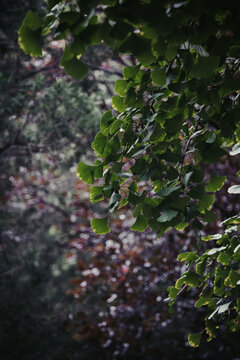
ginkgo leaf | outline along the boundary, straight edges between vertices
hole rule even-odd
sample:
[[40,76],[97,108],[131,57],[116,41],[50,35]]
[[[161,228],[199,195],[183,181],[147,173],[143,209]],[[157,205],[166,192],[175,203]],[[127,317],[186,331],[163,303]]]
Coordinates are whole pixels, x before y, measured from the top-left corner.
[[90,201],[93,203],[98,202],[104,199],[103,188],[104,187],[96,186],[92,186],[90,190]]
[[139,215],[141,216],[138,216],[135,222],[131,227],[131,230],[142,232],[143,231],[147,228],[148,224],[147,220],[143,215]]
[[106,218],[100,218],[102,219],[96,218],[92,219],[91,224],[91,226],[94,232],[99,235],[105,234],[109,232],[110,230],[108,223],[108,217],[104,217]]
[[192,77],[196,77],[205,78],[210,76],[214,74],[215,71],[219,64],[220,58],[217,56],[208,56],[204,57],[199,55],[196,60],[190,73],[191,78]]
[[105,136],[100,132],[98,132],[94,139],[93,143],[92,141],[92,146],[93,150],[95,150],[101,157],[104,154],[104,150],[107,143],[107,137]]
[[126,105],[124,103],[124,98],[119,96],[113,96],[112,99],[112,105],[114,109],[120,112],[122,112],[126,109]]
[[179,291],[176,287],[172,286],[169,286],[168,289],[169,296],[170,298],[175,300],[176,299],[179,292]]
[[89,70],[88,66],[83,63],[74,56],[73,58],[63,63],[63,66],[67,74],[73,77],[78,79],[82,79],[88,72]]
[[166,83],[166,72],[165,68],[161,68],[163,69],[156,70],[151,73],[151,77],[154,83],[160,86],[164,86]]
[[179,261],[183,261],[190,262],[194,261],[198,258],[197,251],[193,251],[195,252],[185,252],[178,255],[177,260]]
[[81,162],[79,162],[77,169],[77,176],[82,180],[88,184],[93,184],[94,180],[94,170],[95,170],[94,166],[88,165]]
[[175,217],[177,216],[178,212],[178,211],[170,209],[165,209],[167,210],[163,210],[160,216],[157,220],[157,221],[162,222],[166,222],[171,220]]
[[212,206],[215,200],[215,195],[206,195],[201,198],[200,197],[199,203],[199,207],[200,211],[209,210]]
[[115,82],[115,86],[114,89],[117,94],[121,96],[124,96],[126,93],[127,88],[128,84],[128,81],[122,80],[120,79]]
[[22,25],[18,31],[18,43],[20,47],[25,53],[30,55],[33,56],[41,56],[42,54],[41,43],[41,18],[32,11],[28,11],[28,12],[22,24]]
[[201,338],[201,334],[197,334],[191,333],[188,335],[188,341],[190,346],[193,347],[199,347]]
[[195,304],[195,307],[199,308],[200,307],[205,306],[203,305],[208,305],[211,299],[212,298],[208,298],[203,296],[202,297],[201,296]]
[[210,176],[210,180],[205,189],[209,192],[215,192],[220,190],[226,181],[226,176],[215,176],[211,174]]

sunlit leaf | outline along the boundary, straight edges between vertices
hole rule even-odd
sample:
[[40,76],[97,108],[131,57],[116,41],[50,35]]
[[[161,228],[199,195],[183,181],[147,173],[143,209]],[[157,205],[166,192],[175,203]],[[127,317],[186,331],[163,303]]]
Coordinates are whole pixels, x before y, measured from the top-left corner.
[[195,252],[185,252],[178,255],[177,260],[179,261],[183,261],[192,262],[196,260],[198,258],[197,251],[193,251]]
[[142,232],[143,231],[148,227],[148,223],[146,218],[142,215],[141,215],[139,216],[138,216],[135,222],[131,227],[131,230]]
[[226,176],[215,176],[211,174],[209,183],[207,185],[205,189],[209,192],[215,192],[220,190],[226,181]]
[[99,131],[95,137],[94,141],[92,142],[92,146],[93,150],[95,150],[101,157],[104,153],[104,150],[107,143],[107,137],[105,136],[100,132]]
[[41,56],[42,54],[41,43],[41,18],[36,15],[33,11],[28,11],[28,12],[22,24],[22,25],[18,31],[18,43],[21,48],[26,54],[30,54],[32,56]]
[[191,333],[188,335],[188,341],[190,346],[193,347],[199,347],[201,338],[201,334],[197,334]]
[[200,198],[199,203],[199,209],[202,211],[207,209],[208,211],[211,208],[215,200],[215,195],[205,195],[204,197]]
[[100,218],[102,219],[96,218],[92,219],[91,224],[91,226],[94,232],[99,235],[105,234],[109,232],[110,230],[108,223],[108,217],[104,217],[106,218]]
[[98,202],[104,199],[103,188],[98,186],[92,186],[90,190],[90,201],[93,203]]
[[113,96],[112,101],[112,105],[114,109],[120,112],[122,112],[126,109],[126,105],[124,103],[124,98],[119,96]]
[[94,180],[94,166],[92,166],[85,164],[81,162],[79,162],[77,169],[77,176],[82,180],[88,184],[93,184]]

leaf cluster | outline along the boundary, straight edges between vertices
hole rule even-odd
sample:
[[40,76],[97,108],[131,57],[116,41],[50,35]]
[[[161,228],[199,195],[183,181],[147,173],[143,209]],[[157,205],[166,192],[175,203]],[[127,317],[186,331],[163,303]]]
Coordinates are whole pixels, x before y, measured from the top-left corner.
[[[176,282],[175,287],[171,286],[169,288],[170,306],[172,306],[180,292],[185,288],[200,288],[199,297],[195,304],[196,308],[204,307],[205,311],[205,331],[208,336],[207,342],[211,340],[217,336],[217,331],[220,326],[224,324],[226,331],[233,332],[238,332],[240,324],[240,302],[239,304],[240,295],[239,291],[240,279],[239,269],[240,265],[240,243],[239,241],[240,219],[237,215],[224,221],[222,224],[226,226],[226,230],[222,233],[202,237],[202,242],[216,242],[217,246],[207,250],[199,255],[197,251],[178,254],[178,260],[183,261],[188,269],[182,275]],[[194,347],[198,347],[200,343],[201,333],[189,335],[189,344]]]
[[[101,119],[100,129],[91,145],[99,158],[93,165],[79,163],[77,173],[80,179],[91,185],[91,199],[93,203],[107,199],[109,213],[130,204],[135,222],[130,229],[141,232],[149,227],[160,235],[172,228],[182,230],[190,223],[192,227],[200,230],[204,223],[215,222],[218,217],[211,210],[215,200],[215,194],[225,184],[226,176],[205,175],[203,164],[215,164],[230,151],[233,156],[239,154],[240,130],[239,113],[239,92],[240,88],[239,63],[240,44],[239,37],[239,3],[235,1],[198,2],[191,0],[180,2],[152,0],[147,1],[138,0],[126,1],[50,1],[47,15],[42,19],[32,12],[28,13],[19,31],[19,45],[27,53],[38,57],[41,53],[41,39],[51,35],[54,40],[65,40],[65,49],[60,64],[69,75],[82,79],[89,69],[80,59],[90,45],[99,44],[103,41],[118,54],[129,54],[136,59],[136,65],[124,67],[123,78],[115,83],[115,94],[112,99],[113,111],[106,112]],[[231,288],[225,297],[234,296],[232,289],[238,265],[228,272],[223,268],[230,266],[235,256],[224,242],[215,254],[213,250],[204,254],[202,260],[216,257],[221,265],[214,266],[212,282],[217,289],[216,297],[225,294],[225,286]],[[176,289],[180,290],[182,285],[199,288],[206,280],[202,274],[189,270],[179,279]],[[96,234],[104,234],[111,230],[105,217],[91,221]],[[196,252],[179,257],[192,264],[199,259]],[[215,308],[217,314],[225,313],[231,305],[230,300],[228,306],[224,303]],[[192,345],[199,345],[199,339],[195,334],[188,339]],[[239,194],[239,185],[233,185],[228,192]],[[218,288],[225,274],[229,280]],[[175,288],[171,290],[173,298],[177,295]],[[214,332],[207,327],[211,339]]]

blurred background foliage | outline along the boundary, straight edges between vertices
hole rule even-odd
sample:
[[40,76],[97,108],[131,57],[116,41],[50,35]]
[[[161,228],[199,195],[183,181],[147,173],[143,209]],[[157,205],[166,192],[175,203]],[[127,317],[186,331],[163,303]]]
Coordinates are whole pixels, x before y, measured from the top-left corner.
[[[32,59],[23,54],[17,46],[17,30],[27,10],[44,6],[44,1],[3,0],[1,6],[1,18],[0,41],[1,45],[0,92],[0,182],[0,355],[3,360],[59,360],[77,359],[81,360],[122,359],[166,360],[185,359],[236,359],[240,356],[233,336],[229,339],[221,337],[209,344],[205,343],[197,350],[189,348],[186,337],[188,332],[200,328],[203,317],[201,312],[193,312],[191,294],[182,293],[173,314],[169,313],[166,290],[184,269],[175,261],[179,252],[196,249],[199,245],[200,229],[190,230],[177,234],[170,231],[163,239],[158,239],[154,233],[147,231],[141,234],[130,231],[128,224],[132,221],[129,210],[119,211],[112,215],[111,233],[106,236],[97,236],[91,231],[90,220],[96,212],[103,213],[105,208],[89,202],[89,187],[75,177],[76,164],[80,159],[91,161],[95,156],[91,150],[91,142],[98,128],[101,114],[110,107],[114,81],[120,76],[122,66],[135,60],[130,58],[106,60],[109,56],[109,50],[102,45],[89,49],[83,60],[93,69],[85,79],[78,81],[69,78],[57,65],[61,52],[61,44],[52,44],[42,59]],[[218,194],[215,209],[221,219],[234,215],[239,209],[237,198],[226,193],[227,184]],[[226,157],[223,161],[210,170],[217,175],[228,175],[228,182],[232,184],[238,164]],[[201,232],[215,233],[216,229],[209,226]]]

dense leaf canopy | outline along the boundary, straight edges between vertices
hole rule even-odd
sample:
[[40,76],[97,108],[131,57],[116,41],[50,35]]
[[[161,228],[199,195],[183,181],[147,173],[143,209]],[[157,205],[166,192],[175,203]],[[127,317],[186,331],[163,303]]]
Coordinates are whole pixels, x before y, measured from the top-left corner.
[[[215,194],[225,183],[227,177],[204,173],[205,166],[217,162],[226,154],[234,156],[239,153],[240,132],[239,109],[240,74],[239,69],[240,39],[240,3],[234,0],[202,1],[188,0],[179,2],[153,0],[57,1],[51,0],[46,15],[43,19],[32,12],[28,13],[19,31],[19,44],[26,53],[35,56],[41,55],[45,40],[65,40],[65,50],[60,64],[70,76],[81,78],[89,71],[81,59],[88,46],[105,42],[117,54],[130,54],[136,58],[136,65],[124,67],[123,78],[115,83],[116,94],[112,100],[113,111],[109,111],[101,118],[100,131],[91,145],[100,159],[91,165],[80,163],[77,170],[79,178],[92,185],[91,194],[92,203],[109,198],[109,213],[128,204],[132,205],[135,221],[131,228],[137,231],[144,231],[148,226],[161,235],[169,229],[183,230],[189,223],[199,230],[205,223],[217,221],[217,216],[211,209],[215,199]],[[178,281],[175,287],[170,287],[170,298],[175,299],[183,286],[201,288],[201,295],[195,307],[207,306],[206,329],[210,339],[215,336],[219,315],[230,315],[227,326],[231,331],[239,330],[239,247],[239,219],[235,217],[224,224],[228,227],[224,235],[210,236],[206,240],[216,240],[220,246],[200,255],[194,252],[179,255],[179,261],[185,261],[189,268]],[[109,232],[108,219],[92,219],[93,230],[99,235]],[[199,346],[200,334],[189,334],[189,343],[193,346]],[[233,194],[240,194],[239,185],[233,185],[228,191]],[[209,273],[209,267],[214,267]]]

